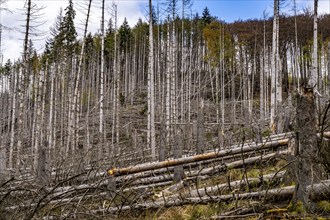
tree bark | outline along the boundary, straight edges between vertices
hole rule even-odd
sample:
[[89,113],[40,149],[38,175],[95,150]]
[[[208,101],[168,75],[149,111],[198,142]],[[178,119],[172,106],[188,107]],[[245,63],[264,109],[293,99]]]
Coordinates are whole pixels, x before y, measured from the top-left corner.
[[277,69],[277,52],[278,48],[277,41],[277,31],[278,27],[277,26],[278,4],[278,0],[274,0],[274,13],[273,22],[272,49],[271,70],[271,94],[270,115],[270,128],[273,133],[276,131],[276,126],[275,122],[277,98],[276,99],[277,89],[277,82],[276,84],[278,70]]
[[312,62],[312,66],[308,84],[309,87],[314,88],[317,90],[319,90],[318,75],[318,41],[317,37],[318,27],[318,11],[317,13],[318,5],[318,0],[314,0],[314,14],[313,18],[314,22],[313,33],[313,47]]
[[202,154],[197,155],[189,157],[185,157],[177,159],[169,160],[161,162],[157,162],[145,164],[140,164],[140,165],[123,168],[115,169],[108,170],[108,174],[118,176],[150,170],[161,168],[174,166],[189,163],[210,159],[241,153],[254,151],[255,150],[263,149],[280,146],[287,145],[289,139],[283,139],[278,141],[266,142],[258,144],[241,147],[234,148],[225,150],[221,150],[217,152],[213,152]]
[[204,147],[205,149],[204,134],[204,129],[205,131],[204,124],[204,100],[201,98],[200,102],[198,106],[197,117],[196,132],[197,140],[196,153],[199,154],[203,153]]
[[99,112],[100,110],[99,127],[99,135],[100,140],[103,139],[104,123],[104,80],[104,43],[105,39],[104,22],[104,16],[105,4],[105,0],[102,0],[102,7],[101,26],[101,58],[100,77],[100,105]]
[[153,36],[152,5],[152,0],[149,0],[149,59],[148,80],[148,138],[147,136],[148,145],[151,149],[151,156],[154,161],[156,158],[156,152],[155,125],[155,106],[154,85],[154,47]]
[[297,122],[296,147],[293,151],[297,153],[296,157],[296,162],[291,164],[294,168],[295,173],[294,180],[296,183],[296,189],[294,199],[294,206],[298,206],[301,202],[306,211],[314,213],[316,206],[310,199],[307,190],[307,186],[320,182],[322,178],[322,169],[318,155],[319,153],[317,135],[317,122],[315,98],[313,92],[313,88],[305,88],[301,90],[301,94],[297,94],[296,98],[297,100]]

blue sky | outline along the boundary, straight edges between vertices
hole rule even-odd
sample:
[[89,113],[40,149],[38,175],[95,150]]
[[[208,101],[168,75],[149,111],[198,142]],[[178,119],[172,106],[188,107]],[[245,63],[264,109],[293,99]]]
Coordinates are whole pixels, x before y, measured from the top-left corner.
[[[239,19],[245,20],[249,19],[258,18],[263,18],[264,10],[268,16],[272,16],[273,12],[273,0],[195,0],[193,4],[193,8],[198,11],[201,12],[203,8],[208,7],[212,15],[214,15],[221,19],[227,22],[232,22]],[[296,3],[298,11],[302,11],[304,7],[309,7],[313,10],[313,0],[297,0]],[[281,9],[281,12],[289,13],[293,14],[293,0],[286,0]],[[319,0],[319,9],[320,13],[329,13],[329,0]]]
[[258,0],[251,1],[251,0],[240,1],[238,0],[206,0],[202,1],[194,1],[194,6],[199,12],[203,8],[208,7],[212,15],[215,15],[222,20],[224,20],[227,22],[231,22],[240,19],[244,20],[252,18],[262,18],[264,9],[271,9],[272,5],[272,1]]
[[[193,4],[192,10],[195,14],[197,12],[201,15],[204,8],[207,7],[209,8],[211,15],[216,16],[220,19],[228,22],[232,22],[239,19],[244,20],[257,18],[262,19],[265,11],[267,17],[271,17],[273,13],[273,6],[274,0],[191,0]],[[301,12],[304,8],[309,7],[312,11],[313,9],[314,0],[296,0],[297,12]],[[293,16],[293,10],[294,0],[285,0],[281,7],[281,13],[292,14]],[[329,13],[330,8],[329,4],[330,0],[319,0],[319,14],[324,13]],[[140,5],[141,5],[145,12],[148,2],[147,0],[134,0],[136,1],[140,1]],[[154,7],[157,7],[157,4],[164,4],[168,0],[153,0]],[[178,6],[181,7],[181,0],[178,0]],[[135,1],[133,0],[120,0],[125,2],[128,1]]]

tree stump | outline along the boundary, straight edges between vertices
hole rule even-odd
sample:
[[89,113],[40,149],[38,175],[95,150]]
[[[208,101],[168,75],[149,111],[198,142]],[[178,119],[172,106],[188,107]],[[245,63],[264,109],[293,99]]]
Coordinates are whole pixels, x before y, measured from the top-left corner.
[[294,144],[295,149],[290,149],[294,154],[294,160],[291,161],[291,172],[294,173],[293,179],[296,184],[296,188],[293,200],[293,209],[303,206],[304,211],[311,212],[311,213],[315,211],[315,204],[309,198],[307,186],[320,182],[322,178],[322,171],[319,158],[319,152],[317,136],[317,124],[316,105],[313,90],[312,88],[303,88],[301,94],[296,94],[296,104],[297,102],[296,111],[297,115],[296,122],[296,132]]

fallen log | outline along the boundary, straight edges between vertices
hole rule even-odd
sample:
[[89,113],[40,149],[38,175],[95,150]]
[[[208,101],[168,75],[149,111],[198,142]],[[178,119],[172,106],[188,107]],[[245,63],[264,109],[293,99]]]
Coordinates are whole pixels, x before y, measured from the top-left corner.
[[[210,178],[216,174],[223,173],[227,172],[226,171],[242,167],[245,165],[247,166],[258,163],[262,161],[268,160],[277,156],[281,155],[286,154],[287,151],[282,151],[284,152],[267,154],[267,155],[253,157],[242,160],[232,162],[228,163],[223,163],[219,165],[193,172],[194,173],[185,172],[186,180],[195,179],[195,177],[200,177],[202,176],[207,177],[202,179],[206,179]],[[173,174],[165,174],[167,175],[162,175],[153,177],[149,177],[141,179],[139,179],[126,183],[129,184],[136,185],[140,184],[155,183],[164,181],[173,180]]]
[[287,145],[289,139],[287,138],[281,140],[268,142],[246,146],[229,149],[223,150],[218,151],[220,152],[213,152],[182,158],[164,161],[160,162],[156,162],[127,167],[118,169],[116,168],[108,170],[108,175],[119,176],[140,172],[157,169],[162,168],[169,167],[196,162],[209,159],[242,153],[258,150]]
[[[245,164],[246,165],[250,165],[258,162],[262,159],[267,160],[278,155],[286,153],[282,151],[280,154],[276,153],[265,155],[261,157],[259,156],[245,159],[244,161],[242,160],[236,161],[229,163],[225,163],[218,166],[212,167],[196,172],[191,173],[187,172],[184,174],[188,177],[183,181],[195,180],[197,175],[199,179],[209,179],[216,173],[227,172],[225,171],[241,167]],[[116,185],[120,185],[121,188],[116,191],[123,190],[126,192],[136,189],[142,189],[146,186],[147,187],[171,185],[173,178],[173,174],[165,174],[167,175],[162,175],[132,180],[126,179],[116,179]],[[60,187],[55,187],[44,188],[43,191],[48,194],[47,199],[52,198],[57,198],[63,195],[81,192],[88,190],[95,189],[100,189],[105,188],[108,184],[107,178],[99,181],[98,182],[86,184],[68,186]],[[14,191],[10,193],[11,197],[23,195],[28,195],[29,192],[32,196],[38,194],[32,190],[22,190],[20,191]],[[161,183],[166,182],[165,185]],[[181,185],[177,187],[184,187]],[[136,175],[135,173],[130,175]],[[179,184],[184,184],[180,182]],[[128,187],[133,185],[133,187]]]
[[[250,217],[250,218],[253,217],[260,216],[263,214],[261,213],[248,213],[250,214],[234,215],[221,215],[214,217],[210,218],[213,219],[232,219],[230,218],[235,219],[246,219]],[[259,219],[258,217],[257,219]]]
[[258,178],[248,178],[247,180],[243,179],[244,180],[239,180],[228,183],[221,184],[214,186],[205,187],[190,191],[188,195],[186,196],[193,197],[209,195],[212,195],[216,193],[219,193],[225,190],[234,189],[240,188],[246,186],[248,182],[252,185],[262,184],[262,181],[268,182],[273,180],[277,180],[281,179],[284,175],[285,171],[280,171],[282,172],[269,174]]
[[258,205],[248,204],[253,207],[242,207],[232,210],[228,211],[224,213],[221,213],[221,215],[213,216],[209,218],[212,219],[228,219],[226,218],[228,215],[229,219],[231,216],[237,216],[236,219],[238,218],[241,219],[241,215],[242,216],[250,214],[260,214],[255,212],[257,212],[261,211],[260,208],[260,203],[259,202]]
[[[121,182],[119,181],[125,182],[132,181],[135,179],[145,178],[154,176],[163,175],[167,175],[172,173],[174,169],[174,167],[169,167],[165,168],[162,168],[151,170],[135,173],[130,174],[121,176],[117,176],[116,181]],[[248,154],[249,152],[246,153],[238,155],[232,155],[226,156],[219,158],[210,159],[188,164],[183,164],[184,168],[193,168],[201,166],[199,165],[204,165],[210,163],[220,163],[220,159],[222,163],[228,160],[232,160],[236,158],[237,157],[246,157],[250,156]],[[189,172],[185,175],[187,176],[191,176],[194,171],[187,171]]]
[[213,186],[212,186],[190,190],[188,187],[187,191],[179,194],[174,194],[174,192],[179,190],[183,188],[183,187],[188,184],[183,181],[174,185],[163,190],[159,193],[155,194],[156,199],[157,198],[161,198],[165,197],[173,199],[177,198],[198,197],[204,196],[207,195],[213,195],[217,193],[220,193],[224,191],[229,189],[233,190],[241,188],[245,186],[249,183],[251,187],[252,186],[258,185],[264,182],[276,181],[280,179],[284,176],[285,171],[281,171],[281,172],[265,175],[258,178],[251,178],[234,181],[229,183],[225,183]]
[[[284,139],[290,138],[293,136],[293,132],[287,132],[289,133],[285,133],[274,135],[272,135],[267,137],[263,137],[263,141],[264,140],[267,142],[271,141],[274,142]],[[31,174],[26,174],[27,175],[22,175],[17,177],[16,184],[21,186],[21,182],[31,182],[35,180]],[[95,178],[103,177],[104,175],[109,174],[109,171],[111,170],[109,170],[105,172],[96,172],[94,175],[94,176],[89,175],[88,179],[91,180]],[[323,133],[323,137],[330,138],[330,131],[326,131]],[[215,149],[213,150],[207,151],[207,153],[211,153],[215,151],[220,151],[219,149]],[[240,147],[240,146],[241,145],[237,144],[232,146],[229,148],[233,148]],[[53,177],[57,175],[56,170],[54,170],[51,175]],[[254,142],[251,140],[248,141],[246,141],[246,143],[251,144]],[[88,171],[92,168],[88,167],[84,170]],[[319,133],[317,134],[320,139],[321,135],[321,134]],[[27,179],[26,177],[29,175],[31,176]],[[185,157],[189,157],[191,156],[187,156]]]
[[[43,202],[38,203],[24,204],[23,203],[19,205],[9,206],[4,209],[7,211],[13,211],[19,209],[29,209],[37,206],[38,205],[42,206],[46,204],[51,205],[56,205],[66,203],[82,202],[80,201],[85,200],[92,198],[98,197],[102,200],[107,196],[109,192],[103,192],[88,194],[86,194],[86,192],[90,192],[93,190],[100,190],[97,188],[93,188],[86,186],[86,188],[79,187],[77,190],[81,191],[81,194],[79,195],[72,196],[74,192],[72,188],[68,189],[67,191],[59,192],[58,192],[54,194],[50,194],[50,198],[45,198]],[[152,184],[131,187],[122,189],[123,190],[117,190],[121,192],[119,193],[126,192],[136,191],[143,190],[147,190],[143,193],[147,194],[149,190],[150,191],[154,190],[154,188],[160,187],[174,183],[171,181],[166,181],[168,182],[164,182]],[[149,195],[151,194],[153,193],[149,193]],[[59,197],[61,198],[56,198]]]
[[230,194],[218,196],[191,197],[182,199],[180,198],[171,199],[165,200],[168,198],[163,198],[163,200],[152,202],[146,202],[138,204],[134,204],[125,206],[118,208],[114,207],[110,207],[107,209],[101,209],[93,212],[98,213],[113,213],[117,212],[137,210],[156,209],[167,207],[187,205],[190,204],[207,204],[213,202],[228,202],[233,200],[250,199],[264,197],[275,199],[279,199],[286,198],[292,195],[294,191],[294,186],[286,187],[268,190],[264,190],[259,192],[255,192],[239,194]]
[[322,200],[324,199],[329,200],[330,196],[330,179],[328,180],[322,181],[319,183],[308,186],[307,187],[307,193],[312,201]]
[[[91,193],[97,190],[101,190],[105,188],[108,183],[106,179],[95,183],[72,186],[53,188],[46,188],[44,192],[49,193],[47,197],[43,198],[49,202],[49,204],[69,202],[72,201],[78,201],[81,199],[86,199],[91,197],[88,195],[80,196],[76,193],[84,193],[88,191]],[[173,177],[173,173],[168,175],[164,175],[146,178],[136,180],[132,182],[126,182],[121,188],[117,190],[118,193],[144,189],[168,185],[172,183]],[[223,172],[240,167],[244,165],[250,165],[258,162],[262,159],[263,160],[267,160],[278,155],[280,153],[272,153],[272,154],[244,159],[246,160],[235,161],[231,163],[221,164],[226,168],[222,169]],[[215,173],[213,169],[215,168],[212,167],[201,171],[208,171],[202,173],[204,178],[202,179],[207,179],[212,177]],[[187,173],[188,178],[185,181],[196,178],[196,176],[200,177],[201,172],[196,172],[192,174]],[[69,196],[67,195],[74,196],[71,198],[63,198],[63,196]],[[137,185],[132,187],[127,187],[130,185]],[[183,188],[183,182],[181,182],[182,186],[178,186]],[[96,195],[107,195],[100,193]],[[219,169],[216,165],[216,170],[219,171]],[[25,207],[33,206],[33,204]],[[281,152],[281,155],[286,152]],[[168,188],[174,188],[172,186]],[[23,204],[20,206],[23,207]]]
[[[235,200],[253,199],[260,198],[264,198],[266,201],[271,200],[280,200],[291,197],[295,190],[295,186],[288,186],[284,187],[278,188],[256,192],[231,194],[216,196],[210,196],[212,195],[205,196],[182,198],[169,199],[165,198],[164,197],[162,201],[146,202],[138,204],[134,204],[125,206],[119,208],[115,207],[110,207],[106,209],[94,210],[93,213],[113,213],[125,211],[153,209],[157,209],[166,207],[179,206],[190,204],[207,204],[213,202],[229,202]],[[314,184],[313,186],[309,186],[311,190],[308,191],[309,193],[314,195],[314,200],[319,200],[324,194],[328,195],[330,192],[330,180],[325,180],[318,184]]]
[[204,175],[214,174],[215,173],[220,172],[225,169],[232,169],[240,167],[244,165],[245,164],[247,165],[258,162],[262,160],[267,160],[276,156],[278,156],[282,155],[286,153],[286,151],[278,153],[276,153],[278,152],[265,155],[248,158],[247,158],[243,160],[233,161],[235,162],[221,164],[213,167],[208,168],[192,173],[191,176]]
[[[116,178],[116,185],[137,185],[142,184],[146,185],[153,184],[166,181],[171,185],[173,178],[173,174],[171,174],[174,168],[170,167],[171,168],[161,168],[160,170],[166,173],[162,175],[155,175],[163,172],[159,172],[145,171],[148,173],[140,173],[130,174],[126,176],[121,176]],[[44,191],[48,192],[52,191],[52,195],[62,194],[70,191],[81,190],[92,188],[103,187],[107,185],[108,183],[107,179],[103,178],[105,179],[100,179],[96,182],[77,185],[66,186],[56,187],[50,187],[42,188]],[[214,174],[223,168],[223,171],[232,169],[237,168],[243,165],[243,161],[240,160],[229,163],[223,163],[219,165],[204,169],[200,171],[188,172],[190,171],[184,173],[188,178],[191,177],[200,176],[199,179],[206,179],[210,178],[209,173]],[[24,186],[20,191],[16,186],[12,188],[5,188],[6,191],[0,192],[0,196],[3,196],[7,194],[7,192],[12,191],[10,194],[12,196],[18,196],[24,194],[26,195],[27,191]],[[254,157],[245,159],[245,164],[249,164],[260,160],[261,156]],[[269,158],[274,157],[274,154],[262,156],[264,160]],[[41,188],[40,186],[33,187],[30,183],[28,188]],[[144,176],[149,176],[153,174],[153,176],[149,177]],[[231,156],[226,158],[232,158]],[[284,151],[280,154],[285,153]]]

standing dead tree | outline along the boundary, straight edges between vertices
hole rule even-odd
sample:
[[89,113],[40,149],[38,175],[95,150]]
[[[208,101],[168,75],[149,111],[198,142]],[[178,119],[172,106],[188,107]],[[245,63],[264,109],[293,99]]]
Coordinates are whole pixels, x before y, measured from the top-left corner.
[[156,158],[156,150],[155,123],[155,98],[154,71],[155,71],[154,64],[154,48],[153,31],[153,27],[152,6],[152,0],[149,0],[149,60],[148,65],[149,63],[148,70],[148,132],[147,143],[149,148],[151,148],[151,156],[154,161]]
[[313,88],[303,88],[300,93],[296,95],[297,103],[296,111],[297,111],[295,139],[292,152],[294,156],[289,169],[289,174],[291,174],[296,186],[293,202],[293,210],[298,206],[302,206],[306,212],[314,212],[316,208],[316,204],[311,201],[307,189],[308,185],[313,185],[320,182],[324,174],[319,153],[319,144],[317,134],[317,127],[316,104]]

